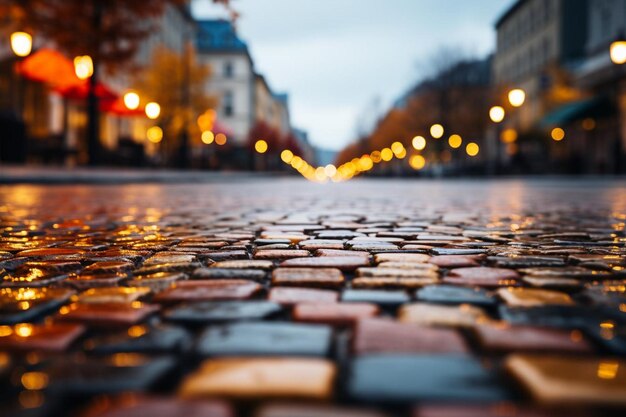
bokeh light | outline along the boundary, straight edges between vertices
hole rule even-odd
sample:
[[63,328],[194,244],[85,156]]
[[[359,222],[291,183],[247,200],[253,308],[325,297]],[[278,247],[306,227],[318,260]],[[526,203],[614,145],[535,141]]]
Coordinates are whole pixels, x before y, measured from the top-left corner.
[[499,123],[503,121],[505,117],[505,111],[503,107],[499,106],[494,106],[490,109],[489,114],[491,121],[495,123]]
[[457,134],[454,134],[450,136],[448,140],[449,146],[455,149],[459,148],[462,144],[463,141],[461,136]]
[[149,141],[153,143],[160,143],[163,138],[163,130],[158,126],[153,126],[148,129],[146,134]]
[[478,155],[480,150],[479,145],[473,142],[471,142],[467,144],[466,148],[466,152],[470,157],[474,157]]
[[514,107],[521,107],[524,103],[526,98],[526,94],[524,90],[518,88],[511,90],[508,94],[508,99],[510,104]]
[[150,119],[154,120],[158,118],[160,116],[161,112],[161,108],[159,104],[155,102],[151,102],[146,104],[145,109],[146,116]]
[[551,132],[551,136],[554,141],[562,141],[565,137],[565,132],[562,128],[556,127]]
[[201,139],[203,143],[208,145],[213,143],[215,139],[215,136],[213,132],[211,131],[204,131],[203,133],[202,131]]
[[139,95],[135,92],[130,91],[132,92],[128,92],[123,96],[123,100],[126,107],[130,110],[135,110],[139,107],[140,103],[140,99]]
[[430,131],[431,136],[436,139],[443,137],[445,131],[444,130],[443,126],[440,124],[435,124],[431,126]]
[[222,133],[218,133],[215,137],[215,143],[220,146],[225,145],[227,142],[227,137],[226,135]]
[[293,152],[290,150],[286,149],[281,152],[281,160],[286,163],[290,163],[294,156]]
[[424,168],[426,164],[426,159],[421,155],[414,155],[409,159],[409,163],[412,168],[416,170],[420,170]]
[[268,145],[266,141],[264,140],[257,140],[255,143],[254,148],[255,146],[255,151],[260,154],[264,154],[268,149]]
[[518,140],[518,134],[515,129],[509,128],[510,129],[506,129],[501,133],[500,140],[504,143],[512,143]]
[[412,141],[412,145],[415,150],[421,151],[425,149],[426,145],[426,140],[424,137],[420,136],[415,136]]

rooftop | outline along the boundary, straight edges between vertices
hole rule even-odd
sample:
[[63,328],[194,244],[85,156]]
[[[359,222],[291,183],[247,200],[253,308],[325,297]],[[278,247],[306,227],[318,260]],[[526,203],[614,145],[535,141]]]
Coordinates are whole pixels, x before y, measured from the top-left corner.
[[196,42],[197,47],[200,52],[248,52],[247,44],[238,36],[232,22],[221,19],[203,20],[197,22],[198,28]]

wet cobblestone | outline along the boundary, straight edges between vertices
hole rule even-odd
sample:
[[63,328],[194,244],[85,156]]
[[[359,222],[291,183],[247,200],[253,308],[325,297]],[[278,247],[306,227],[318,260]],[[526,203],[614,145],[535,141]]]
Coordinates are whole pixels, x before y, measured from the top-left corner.
[[588,416],[617,416],[626,413],[626,186],[611,181],[393,182],[362,181],[324,186],[289,180],[250,180],[233,184],[90,186],[9,186],[0,189],[0,415],[104,417],[157,416],[329,417]]

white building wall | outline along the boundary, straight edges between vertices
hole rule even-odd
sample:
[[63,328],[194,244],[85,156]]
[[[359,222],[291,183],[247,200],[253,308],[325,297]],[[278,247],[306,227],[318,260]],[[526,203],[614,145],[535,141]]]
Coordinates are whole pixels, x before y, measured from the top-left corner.
[[[219,102],[217,112],[218,121],[232,130],[234,137],[228,139],[239,145],[245,144],[254,119],[254,73],[252,65],[246,54],[240,54],[212,52],[209,54],[199,53],[198,58],[201,63],[210,65],[212,69],[212,74],[206,85],[206,94],[216,96]],[[229,105],[227,97],[230,93],[232,100],[231,112],[229,112]],[[232,72],[229,77],[227,68],[228,64],[232,65]]]

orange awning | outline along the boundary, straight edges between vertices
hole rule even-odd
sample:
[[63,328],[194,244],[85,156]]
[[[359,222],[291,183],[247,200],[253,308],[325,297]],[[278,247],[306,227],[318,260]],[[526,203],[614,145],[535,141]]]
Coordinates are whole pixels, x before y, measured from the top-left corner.
[[30,55],[17,65],[18,72],[24,77],[33,81],[41,82],[50,84],[55,87],[64,87],[81,83],[75,73],[73,63],[61,53],[51,49],[43,48]]

